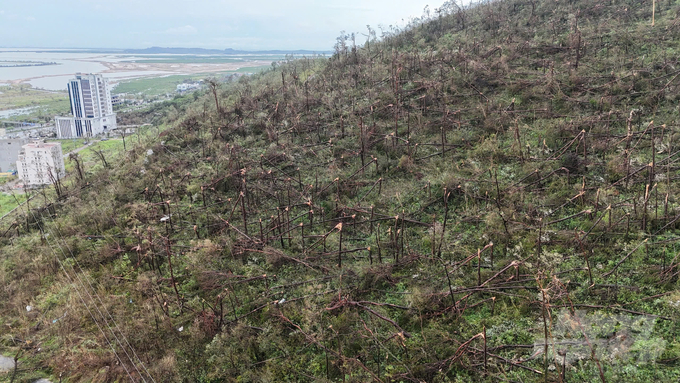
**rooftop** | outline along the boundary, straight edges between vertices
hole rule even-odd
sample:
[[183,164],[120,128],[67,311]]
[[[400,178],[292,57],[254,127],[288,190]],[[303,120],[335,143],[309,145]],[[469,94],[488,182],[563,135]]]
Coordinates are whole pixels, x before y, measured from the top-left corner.
[[32,142],[34,143],[29,143],[23,146],[25,148],[50,148],[61,145],[60,143],[52,142],[44,143],[46,142]]

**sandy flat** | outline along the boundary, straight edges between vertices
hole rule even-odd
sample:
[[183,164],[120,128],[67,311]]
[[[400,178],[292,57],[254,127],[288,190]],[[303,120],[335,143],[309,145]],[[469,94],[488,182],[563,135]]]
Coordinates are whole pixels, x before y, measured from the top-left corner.
[[185,74],[206,73],[232,71],[245,67],[253,67],[270,65],[271,61],[256,60],[236,63],[147,63],[123,62],[98,62],[108,68],[108,69],[101,73],[120,73],[129,71],[131,72],[154,71],[174,72],[178,74]]
[[[125,72],[131,72],[129,77],[121,76],[116,80],[147,77],[154,77],[159,76],[157,72],[164,72],[162,76],[169,75],[188,75],[202,73],[211,73],[233,71],[246,67],[268,66],[272,61],[257,60],[234,63],[151,63],[117,62],[95,61],[108,68],[100,73],[104,74],[108,73],[125,74]],[[18,84],[42,78],[65,76],[63,74],[31,77],[6,81],[5,84]],[[147,76],[142,72],[150,72]]]

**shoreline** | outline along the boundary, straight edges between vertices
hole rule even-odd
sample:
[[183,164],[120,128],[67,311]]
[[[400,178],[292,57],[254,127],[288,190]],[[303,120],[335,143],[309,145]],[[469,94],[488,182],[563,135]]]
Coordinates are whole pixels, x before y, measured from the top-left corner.
[[[131,76],[122,76],[113,78],[109,77],[110,82],[116,82],[140,78],[153,77],[160,77],[172,75],[191,75],[201,73],[212,73],[234,71],[247,67],[254,67],[271,65],[271,61],[257,60],[234,63],[147,63],[125,62],[111,62],[96,60],[76,60],[97,63],[107,68],[99,73],[104,75],[114,73],[123,75],[127,72],[131,72]],[[69,76],[69,74],[49,74],[47,75],[37,76],[18,79],[3,80],[0,85],[17,85],[27,83],[31,81],[45,78]],[[138,72],[155,72],[146,74]],[[38,90],[45,90],[47,89],[34,88]],[[158,72],[167,72],[162,74],[156,73]]]

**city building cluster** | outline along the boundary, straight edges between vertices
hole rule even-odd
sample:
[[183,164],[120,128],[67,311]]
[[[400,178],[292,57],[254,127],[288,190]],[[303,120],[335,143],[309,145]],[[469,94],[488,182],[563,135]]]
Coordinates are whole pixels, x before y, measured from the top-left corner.
[[[71,116],[61,117],[55,117],[56,134],[58,139],[66,139],[84,137],[93,137],[107,132],[117,128],[116,115],[113,111],[113,103],[120,101],[112,97],[108,84],[108,80],[99,74],[78,74],[68,82],[68,91],[70,103]],[[23,184],[29,186],[35,186],[55,183],[66,175],[61,143],[57,142],[31,141],[29,136],[7,136],[5,129],[0,129],[0,176],[17,175]]]
[[22,150],[18,157],[16,164],[19,178],[27,185],[38,185],[54,183],[65,176],[65,168],[61,146],[61,143],[55,142],[34,142],[22,146]]
[[68,90],[72,116],[55,118],[55,125],[57,138],[92,137],[116,128],[116,115],[113,111],[113,102],[107,79],[99,74],[78,74],[68,82]]

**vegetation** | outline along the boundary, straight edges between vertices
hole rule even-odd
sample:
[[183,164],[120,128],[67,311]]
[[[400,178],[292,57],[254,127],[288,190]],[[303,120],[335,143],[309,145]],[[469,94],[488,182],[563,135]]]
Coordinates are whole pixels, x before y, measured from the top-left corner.
[[115,93],[122,94],[142,94],[150,97],[162,95],[169,93],[174,93],[176,90],[176,86],[187,80],[197,81],[206,77],[205,76],[199,75],[175,75],[171,76],[152,78],[145,78],[126,81],[118,83],[115,88]]
[[[16,193],[15,194],[2,192],[0,195],[0,217],[8,213],[26,200],[25,195]],[[0,182],[5,183],[8,178],[16,178],[12,176],[13,177],[5,177],[0,180]]]
[[69,109],[68,95],[66,93],[38,90],[34,89],[30,84],[21,84],[20,85],[0,86],[0,111],[4,110],[22,108],[34,108],[27,113],[19,115],[7,117],[3,119],[19,121],[39,123],[44,123],[53,121],[55,115],[68,113]]
[[68,94],[60,92],[52,92],[33,89],[31,85],[27,84],[19,84],[21,85],[0,86],[0,110],[4,110],[18,108],[22,108],[34,106],[45,106],[56,107],[64,104],[68,110]]
[[[115,93],[121,94],[140,95],[147,97],[152,97],[175,93],[177,85],[187,81],[198,81],[206,78],[206,74],[198,74],[196,75],[176,75],[163,77],[145,78],[120,82],[115,88]],[[227,76],[236,73],[256,73],[271,67],[267,66],[259,67],[246,67],[233,71],[211,74],[211,76]]]
[[71,139],[47,140],[50,142],[56,142],[61,144],[62,152],[65,154],[69,153],[85,145],[89,141],[85,138],[80,138],[76,139]]
[[451,3],[415,21],[402,31],[384,31],[380,41],[369,26],[365,44],[356,45],[356,35],[339,36],[333,57],[292,60],[229,85],[209,80],[207,91],[177,98],[122,118],[154,124],[127,137],[120,157],[93,147],[90,161],[74,155],[69,177],[40,192],[24,209],[2,221],[0,260],[0,353],[19,357],[19,378],[58,377],[63,381],[263,382],[270,381],[419,382],[572,381],[617,382],[677,381],[680,376],[678,261],[679,186],[677,158],[680,30],[680,2],[657,2],[652,23],[652,2],[625,0],[606,2],[504,0],[461,9]]

